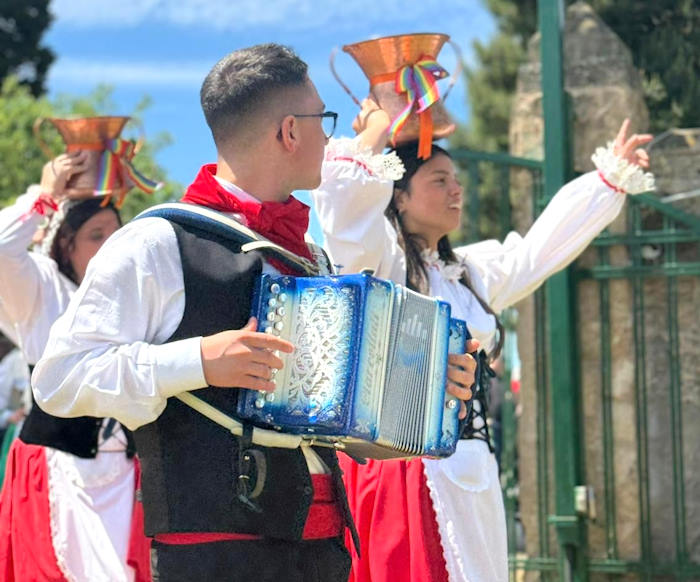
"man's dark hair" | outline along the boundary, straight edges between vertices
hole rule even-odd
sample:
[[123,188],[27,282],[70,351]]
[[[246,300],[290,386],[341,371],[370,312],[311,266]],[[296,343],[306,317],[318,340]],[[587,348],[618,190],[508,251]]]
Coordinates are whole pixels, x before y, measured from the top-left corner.
[[205,79],[200,91],[200,100],[205,117],[217,145],[224,142],[230,135],[242,126],[242,121],[259,110],[281,91],[287,88],[302,86],[307,80],[308,66],[288,47],[272,43],[267,43],[235,51],[224,57],[214,66]]

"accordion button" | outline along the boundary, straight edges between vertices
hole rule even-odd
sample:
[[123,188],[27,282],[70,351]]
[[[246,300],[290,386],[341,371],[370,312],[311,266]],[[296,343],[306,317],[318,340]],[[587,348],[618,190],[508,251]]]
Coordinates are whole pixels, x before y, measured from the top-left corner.
[[271,334],[275,334],[276,336],[276,331],[273,326],[270,326],[265,329],[265,330],[266,333]]
[[279,331],[281,331],[284,327],[284,326],[283,322],[279,321],[278,321],[274,324],[274,328]]
[[257,398],[254,404],[256,408],[261,409],[265,406],[265,399],[263,398]]
[[267,395],[266,393],[265,400],[268,402],[273,402],[275,399],[275,394],[273,393],[268,393]]
[[278,299],[280,303],[284,303],[287,299],[287,295],[285,293],[281,293],[280,295],[279,293]]
[[455,409],[457,405],[457,400],[453,399],[449,399],[446,404],[447,408],[451,409]]
[[276,309],[277,313],[280,316],[284,316],[286,312],[286,309],[282,306]]
[[273,283],[270,288],[271,293],[275,294],[279,293],[281,289],[278,283]]
[[276,320],[275,319],[275,315],[274,311],[271,311],[267,313],[267,320],[272,321]]
[[273,297],[271,297],[268,302],[268,305],[273,308],[276,307],[277,303],[277,299]]

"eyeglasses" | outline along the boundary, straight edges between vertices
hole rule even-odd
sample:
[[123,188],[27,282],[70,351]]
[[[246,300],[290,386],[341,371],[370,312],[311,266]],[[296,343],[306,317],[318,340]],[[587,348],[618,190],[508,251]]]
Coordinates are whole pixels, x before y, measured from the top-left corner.
[[338,113],[331,111],[324,111],[326,112],[315,114],[291,114],[297,117],[304,118],[304,117],[308,118],[317,117],[321,118],[322,128],[326,139],[330,139],[334,133],[336,128]]

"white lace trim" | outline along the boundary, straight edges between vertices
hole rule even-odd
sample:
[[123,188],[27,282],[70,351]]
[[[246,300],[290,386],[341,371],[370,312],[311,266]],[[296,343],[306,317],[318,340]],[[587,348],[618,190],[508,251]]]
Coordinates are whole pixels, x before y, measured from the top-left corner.
[[386,179],[394,181],[401,179],[405,173],[405,169],[402,162],[395,152],[391,152],[387,154],[373,154],[371,147],[362,147],[359,138],[344,138],[332,139],[327,147],[326,156],[326,161],[335,161],[344,158],[350,158],[360,165],[364,167],[381,179]]
[[616,188],[628,194],[637,194],[650,191],[655,189],[655,180],[653,174],[646,172],[639,166],[631,163],[615,154],[613,142],[608,142],[607,147],[598,147],[591,158],[596,167],[606,180]]
[[466,261],[463,257],[460,257],[458,262],[446,264],[439,256],[439,252],[435,250],[425,249],[421,252],[421,257],[427,268],[433,268],[440,272],[443,278],[451,282],[456,282],[460,280],[467,266]]
[[51,539],[58,568],[68,582],[78,582],[68,567],[67,558],[68,549],[65,537],[57,535],[60,528],[59,523],[58,508],[60,501],[57,494],[58,488],[52,481],[52,477],[56,471],[60,471],[60,460],[56,454],[58,451],[45,446],[45,452],[47,465],[48,479],[49,515]]
[[446,516],[434,483],[429,473],[424,466],[423,471],[426,479],[426,483],[433,508],[436,514],[436,521],[438,528],[438,535],[443,558],[445,561],[448,574],[451,574],[449,565],[451,555],[456,555],[459,570],[463,570],[464,567],[459,553],[451,552],[452,548],[458,547],[458,541],[450,527],[445,523],[449,521],[449,516]]

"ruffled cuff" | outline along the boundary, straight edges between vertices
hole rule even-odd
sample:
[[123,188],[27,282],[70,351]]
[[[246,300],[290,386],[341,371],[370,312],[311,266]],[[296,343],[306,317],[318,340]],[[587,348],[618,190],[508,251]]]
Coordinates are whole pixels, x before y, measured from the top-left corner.
[[325,162],[332,162],[341,161],[352,162],[371,175],[381,179],[396,181],[402,178],[405,171],[403,164],[394,151],[387,154],[374,154],[371,147],[362,147],[359,137],[347,138],[331,139],[326,149]]
[[613,142],[608,142],[607,147],[598,147],[591,158],[594,163],[602,180],[612,189],[618,192],[632,194],[637,194],[650,191],[655,189],[655,180],[653,174],[646,172],[639,166],[631,163],[615,154]]

